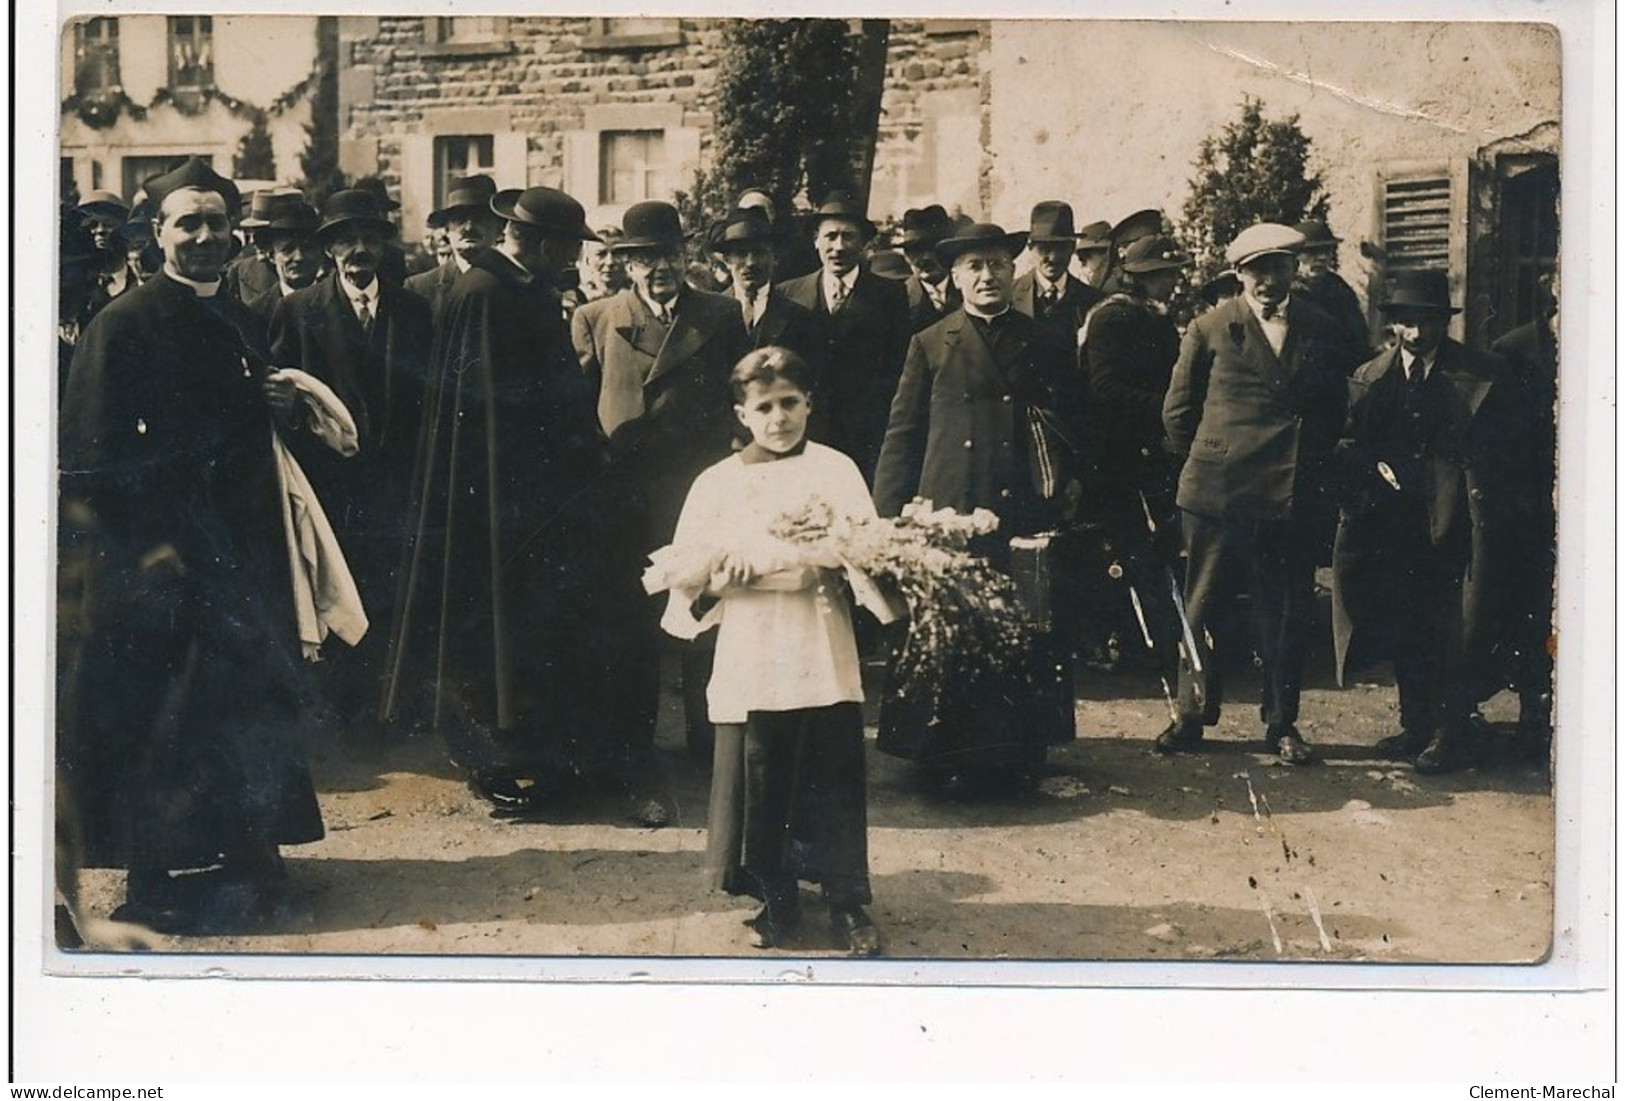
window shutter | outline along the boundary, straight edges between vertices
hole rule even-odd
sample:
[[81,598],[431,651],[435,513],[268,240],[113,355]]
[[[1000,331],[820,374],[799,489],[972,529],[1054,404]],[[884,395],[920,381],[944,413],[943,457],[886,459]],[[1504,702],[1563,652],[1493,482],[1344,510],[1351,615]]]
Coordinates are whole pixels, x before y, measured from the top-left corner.
[[1432,175],[1415,178],[1391,178],[1384,181],[1381,240],[1387,259],[1387,268],[1390,273],[1420,269],[1449,269],[1450,235],[1452,219],[1451,182],[1449,175]]

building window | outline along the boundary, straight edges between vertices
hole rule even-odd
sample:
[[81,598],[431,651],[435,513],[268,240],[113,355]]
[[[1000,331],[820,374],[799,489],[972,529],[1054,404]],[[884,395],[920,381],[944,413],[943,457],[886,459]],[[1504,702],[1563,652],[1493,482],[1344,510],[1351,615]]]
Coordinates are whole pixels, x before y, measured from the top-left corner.
[[1386,256],[1386,268],[1390,275],[1403,270],[1428,269],[1450,270],[1451,181],[1448,175],[1431,176],[1387,179],[1383,183],[1382,245]]
[[680,19],[674,18],[633,17],[598,17],[592,19],[589,31],[582,43],[583,48],[591,50],[625,50],[660,48],[682,45],[683,41]]
[[175,91],[195,91],[214,87],[212,43],[212,16],[173,16],[168,18],[169,60],[169,88]]
[[99,17],[76,24],[74,29],[75,92],[82,97],[106,97],[120,88],[118,20],[114,18]]
[[427,17],[425,21],[425,42],[432,45],[471,43],[491,43],[505,38],[508,31],[508,17]]
[[470,175],[492,175],[495,167],[495,141],[493,135],[451,135],[434,138],[435,179],[434,196],[434,209],[441,209],[453,179]]
[[665,155],[665,133],[661,130],[603,131],[600,136],[600,189],[599,202],[604,205],[622,205],[665,196],[667,189],[664,185]]
[[[185,159],[185,154],[172,153],[158,156],[127,156],[122,158],[121,168],[123,189],[122,194],[126,201],[133,201],[136,192],[141,189],[146,181],[169,171]],[[212,155],[204,154],[199,158],[206,164],[212,167]]]

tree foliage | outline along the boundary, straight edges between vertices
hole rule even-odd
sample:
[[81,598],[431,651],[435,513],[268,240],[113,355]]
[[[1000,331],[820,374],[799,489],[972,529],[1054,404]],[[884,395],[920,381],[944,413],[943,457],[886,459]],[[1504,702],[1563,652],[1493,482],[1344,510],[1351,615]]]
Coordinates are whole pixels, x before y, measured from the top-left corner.
[[305,124],[308,145],[300,158],[301,178],[297,184],[311,203],[320,208],[331,193],[347,186],[348,181],[339,168],[338,143],[339,112],[338,87],[339,46],[336,17],[318,17],[316,77],[310,103],[310,121]]
[[724,25],[718,55],[712,166],[698,175],[693,193],[683,196],[685,212],[695,224],[724,214],[740,191],[754,186],[770,194],[778,210],[787,211],[799,194],[816,204],[831,190],[851,187],[856,125],[854,119],[856,48],[845,19],[736,19]]
[[1198,285],[1225,269],[1224,248],[1243,229],[1262,220],[1290,225],[1307,218],[1325,219],[1328,203],[1321,171],[1308,172],[1312,143],[1300,127],[1297,113],[1278,120],[1265,120],[1263,101],[1248,96],[1242,100],[1240,118],[1225,124],[1221,132],[1203,139],[1193,166],[1195,171],[1184,207],[1180,235],[1197,264],[1192,280]]
[[264,114],[260,113],[253,118],[250,128],[240,140],[234,154],[232,173],[236,179],[271,180],[276,178],[274,148]]

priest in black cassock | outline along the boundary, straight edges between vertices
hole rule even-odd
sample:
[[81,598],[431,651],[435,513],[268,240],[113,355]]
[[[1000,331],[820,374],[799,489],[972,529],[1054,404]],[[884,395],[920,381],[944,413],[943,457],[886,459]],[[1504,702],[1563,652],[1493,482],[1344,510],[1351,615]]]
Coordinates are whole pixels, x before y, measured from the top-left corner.
[[[221,276],[238,199],[236,188],[195,158],[145,185],[157,207],[156,238],[165,256],[162,273],[111,302],[88,326],[77,345],[61,408],[59,461],[64,511],[88,517],[87,631],[63,687],[56,760],[83,832],[86,865],[128,869],[126,901],[113,916],[169,932],[219,932],[275,916],[288,897],[279,846],[319,840],[324,830],[299,735],[306,706],[282,501],[273,449],[276,412],[291,408],[292,396],[268,376],[264,338],[255,316],[222,291]],[[212,874],[172,877],[171,871],[202,869]]]

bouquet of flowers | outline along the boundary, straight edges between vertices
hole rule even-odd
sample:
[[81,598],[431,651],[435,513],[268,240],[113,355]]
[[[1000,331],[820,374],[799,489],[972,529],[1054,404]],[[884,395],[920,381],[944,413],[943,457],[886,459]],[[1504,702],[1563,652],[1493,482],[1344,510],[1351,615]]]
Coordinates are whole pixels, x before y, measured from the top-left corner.
[[815,499],[803,508],[777,518],[770,532],[781,541],[806,547],[841,563],[861,602],[886,623],[891,617],[865,597],[861,587],[876,583],[903,606],[909,626],[894,663],[895,688],[900,696],[926,702],[934,708],[946,686],[967,684],[985,675],[999,675],[1021,668],[1032,642],[1031,624],[1023,612],[1012,580],[969,549],[972,539],[995,531],[998,516],[982,508],[966,516],[917,498],[896,519],[838,520],[828,503]]

